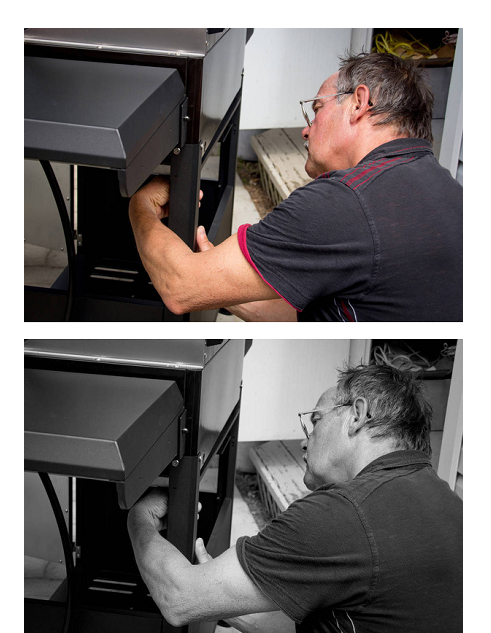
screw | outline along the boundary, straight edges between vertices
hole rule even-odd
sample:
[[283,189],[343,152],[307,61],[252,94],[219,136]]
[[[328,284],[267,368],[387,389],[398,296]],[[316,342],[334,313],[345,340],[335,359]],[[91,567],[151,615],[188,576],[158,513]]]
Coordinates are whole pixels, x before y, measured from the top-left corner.
[[179,464],[180,463],[178,459],[176,459],[172,461],[171,464],[173,467],[177,467]]
[[174,154],[177,155],[179,154],[181,150],[179,149],[181,148],[176,147],[173,151]]

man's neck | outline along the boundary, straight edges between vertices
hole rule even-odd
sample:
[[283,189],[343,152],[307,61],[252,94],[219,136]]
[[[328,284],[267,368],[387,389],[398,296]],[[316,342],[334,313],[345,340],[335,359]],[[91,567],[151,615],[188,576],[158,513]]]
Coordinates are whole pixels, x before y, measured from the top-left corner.
[[364,444],[363,450],[357,451],[357,452],[351,465],[351,470],[352,478],[356,477],[362,470],[372,462],[381,457],[398,449],[397,448],[392,440],[370,440]]
[[352,158],[353,163],[352,167],[356,167],[368,154],[382,145],[391,141],[394,141],[400,138],[409,138],[406,136],[397,136],[393,134],[379,134],[368,139],[357,147]]
[[387,129],[385,132],[382,128],[381,130],[368,135],[362,139],[358,145],[354,147],[350,161],[352,163],[351,167],[355,167],[357,165],[369,154],[375,149],[388,142],[402,138],[407,138],[407,135],[398,135],[391,129]]

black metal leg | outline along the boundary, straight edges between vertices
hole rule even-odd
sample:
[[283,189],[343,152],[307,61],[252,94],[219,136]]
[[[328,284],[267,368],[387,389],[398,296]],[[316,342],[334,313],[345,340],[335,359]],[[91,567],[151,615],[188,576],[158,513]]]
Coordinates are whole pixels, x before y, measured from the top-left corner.
[[[174,232],[193,250],[195,249],[195,238],[198,221],[199,205],[199,191],[201,167],[201,148],[199,144],[193,145],[188,144],[183,146],[178,154],[173,154],[171,162],[171,172],[170,177],[171,183],[168,226]],[[176,316],[166,308],[164,314],[164,321],[189,321],[189,315]]]
[[193,250],[195,246],[195,238],[198,219],[200,178],[201,168],[201,147],[197,145],[188,145],[183,146],[178,154],[173,154],[171,162],[171,173],[170,177],[171,183],[169,223],[169,228],[173,231]]
[[[169,475],[169,508],[167,534],[167,538],[188,560],[193,561],[197,529],[197,511],[199,488],[200,462],[199,456],[184,456],[177,466],[172,466]],[[163,633],[188,633],[188,626],[177,628],[173,627],[164,621],[163,626]]]
[[199,489],[199,475],[200,463],[199,456],[185,456],[180,461],[178,466],[171,468],[169,475],[169,509],[167,538],[188,560],[192,561],[194,556],[194,547],[197,530],[197,509]]

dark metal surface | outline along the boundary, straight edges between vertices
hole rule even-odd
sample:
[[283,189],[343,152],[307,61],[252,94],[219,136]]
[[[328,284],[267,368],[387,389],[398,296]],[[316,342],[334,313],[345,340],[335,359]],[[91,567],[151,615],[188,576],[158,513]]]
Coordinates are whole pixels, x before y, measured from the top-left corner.
[[126,171],[124,181],[128,195],[132,195],[179,142],[180,124],[180,105],[184,98],[184,87],[177,71],[167,68],[140,67],[123,64],[91,63],[87,61],[25,57],[25,157],[114,168]]
[[207,364],[202,373],[200,399],[200,418],[198,444],[199,451],[205,460],[210,456],[222,430],[224,421],[228,419],[240,397],[241,381],[244,351],[244,340],[230,340],[211,361]]
[[160,465],[154,466],[156,472],[146,474],[145,481],[140,477],[141,495],[177,453],[178,416],[182,409],[182,399],[175,382],[113,376],[25,369],[25,469],[124,482],[139,465],[150,457],[149,453],[163,435],[166,440],[163,447],[159,445]]
[[203,61],[203,73],[200,99],[201,103],[200,122],[200,140],[203,144],[206,151],[213,141],[221,122],[242,86],[242,74],[244,63],[246,29],[230,29],[217,46],[212,49]]

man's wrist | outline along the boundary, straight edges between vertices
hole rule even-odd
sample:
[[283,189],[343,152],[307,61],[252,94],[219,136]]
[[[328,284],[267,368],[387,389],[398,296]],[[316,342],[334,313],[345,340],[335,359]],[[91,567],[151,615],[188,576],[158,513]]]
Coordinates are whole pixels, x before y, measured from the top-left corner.
[[148,214],[154,216],[160,220],[159,213],[162,210],[154,204],[152,202],[147,196],[141,196],[137,193],[130,199],[129,209],[129,213],[130,217],[134,217],[142,214]]
[[136,505],[129,510],[127,518],[127,522],[128,530],[136,532],[142,529],[149,530],[147,529],[152,529],[153,531],[157,531],[157,528],[155,524],[155,520],[153,518],[146,510],[141,508]]

